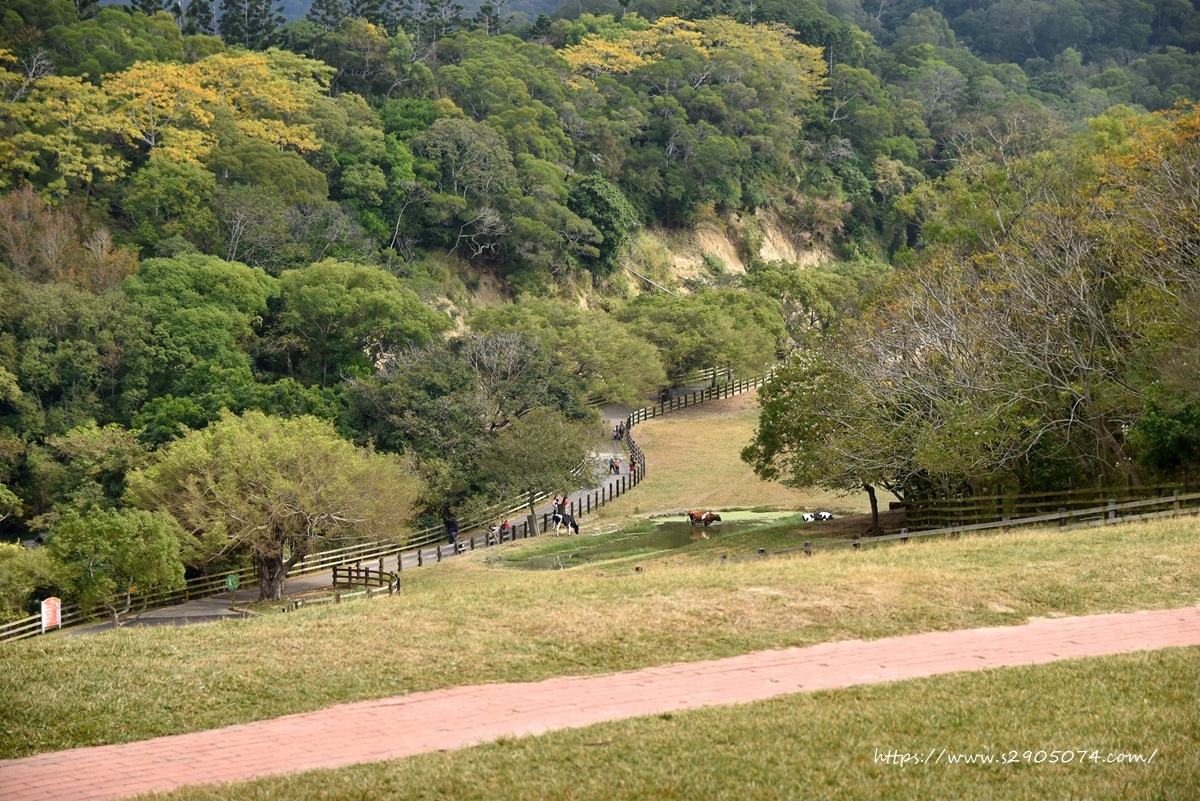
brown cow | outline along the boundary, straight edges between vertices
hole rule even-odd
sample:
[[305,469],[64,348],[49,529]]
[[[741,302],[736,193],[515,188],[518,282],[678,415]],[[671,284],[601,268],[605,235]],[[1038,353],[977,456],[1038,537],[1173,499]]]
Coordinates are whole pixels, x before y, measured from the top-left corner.
[[720,515],[708,510],[692,510],[688,512],[689,524],[692,526],[702,525],[706,528],[713,522],[717,522],[721,521]]

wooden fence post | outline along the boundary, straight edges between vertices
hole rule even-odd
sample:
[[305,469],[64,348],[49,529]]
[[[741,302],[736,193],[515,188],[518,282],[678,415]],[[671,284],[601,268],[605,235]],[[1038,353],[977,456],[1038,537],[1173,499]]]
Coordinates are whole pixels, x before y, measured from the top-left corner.
[[423,558],[423,550],[418,548],[417,553],[417,566],[419,567],[423,566],[424,561]]
[[1181,511],[1181,502],[1179,498],[1180,493],[1178,489],[1173,491],[1173,510],[1177,512]]
[[1107,519],[1114,522],[1117,518],[1116,507],[1118,502],[1114,499],[1109,499],[1108,504],[1108,508]]
[[805,555],[811,557],[812,553],[811,541],[804,541],[804,551]]
[[1065,507],[1059,507],[1058,512],[1059,516],[1059,527],[1065,527],[1066,523],[1066,513],[1067,511]]

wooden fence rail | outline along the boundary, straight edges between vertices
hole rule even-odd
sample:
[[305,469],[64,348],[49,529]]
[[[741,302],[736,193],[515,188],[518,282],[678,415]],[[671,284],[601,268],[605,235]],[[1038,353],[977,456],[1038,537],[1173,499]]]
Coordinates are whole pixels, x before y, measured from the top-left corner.
[[763,548],[758,553],[734,557],[727,561],[740,561],[771,556],[793,555],[799,553],[811,556],[815,551],[845,548],[860,549],[862,545],[889,542],[906,542],[912,539],[939,536],[956,538],[965,533],[1039,525],[1057,522],[1059,531],[1168,517],[1200,514],[1200,491],[1122,502],[1112,499],[1105,503],[1089,507],[1030,516],[1021,518],[962,525],[956,524],[936,529],[913,531],[902,529],[898,532],[876,536],[814,543],[806,540],[802,547],[767,553]]
[[343,565],[335,566],[332,571],[332,587],[353,586],[392,587],[393,583],[398,591],[399,585],[399,577],[396,573],[384,570],[384,557],[379,557],[378,562],[378,568],[365,567],[359,562],[352,565]]
[[1083,509],[1101,501],[1143,500],[1149,498],[1169,498],[1188,491],[1187,486],[1178,484],[1141,487],[1102,488],[1064,492],[1006,496],[990,496],[944,499],[921,500],[905,503],[907,525],[914,529],[947,526],[955,523],[966,524],[1003,521],[1009,519]]
[[[372,542],[351,544],[306,555],[289,571],[288,578],[325,571],[348,564],[376,561],[382,566],[383,560],[396,558],[396,572],[440,561],[465,551],[538,535],[549,527],[549,514],[543,514],[539,526],[532,528],[523,520],[511,526],[507,532],[492,532],[485,524],[527,509],[530,503],[524,501],[518,504],[501,504],[488,509],[477,519],[461,527],[468,533],[454,544],[444,543],[446,532],[443,526],[433,526],[415,532],[403,542]],[[768,375],[756,378],[732,381],[633,411],[626,419],[625,442],[630,452],[630,464],[637,468],[616,482],[591,491],[568,503],[568,512],[577,518],[590,514],[641,483],[646,474],[646,459],[630,432],[637,423],[708,401],[731,397],[759,387],[769,379]],[[137,605],[149,610],[225,592],[225,578],[230,573],[236,573],[243,588],[257,585],[257,575],[252,567],[242,568],[188,579],[182,589],[136,595]],[[40,635],[40,615],[34,615],[0,626],[0,642]],[[63,626],[98,617],[82,615],[76,607],[64,605],[62,611]],[[696,374],[703,379],[716,381],[725,368],[713,368]],[[532,499],[534,507],[551,498],[551,491],[536,493]],[[339,594],[342,599],[365,593]]]

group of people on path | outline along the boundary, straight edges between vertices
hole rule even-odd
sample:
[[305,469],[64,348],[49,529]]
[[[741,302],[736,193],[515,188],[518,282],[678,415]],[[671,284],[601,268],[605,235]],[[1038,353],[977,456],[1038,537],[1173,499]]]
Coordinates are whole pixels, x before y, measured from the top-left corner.
[[[497,537],[499,542],[506,540],[511,530],[510,522],[506,519],[501,523],[492,525],[488,527],[489,532]],[[552,514],[568,515],[568,495],[554,496],[553,501]],[[448,518],[444,520],[450,544],[456,544],[459,532],[458,522],[456,518]],[[620,455],[614,455],[609,460],[608,466],[610,475],[621,475]],[[618,442],[624,435],[626,429],[624,422],[620,422],[614,428],[613,440]],[[631,460],[628,471],[631,478],[636,478],[637,460]]]
[[[610,458],[608,465],[610,475],[621,475],[621,464],[619,456],[614,456]],[[635,478],[637,470],[637,462],[634,458],[629,461],[628,473],[631,478]]]

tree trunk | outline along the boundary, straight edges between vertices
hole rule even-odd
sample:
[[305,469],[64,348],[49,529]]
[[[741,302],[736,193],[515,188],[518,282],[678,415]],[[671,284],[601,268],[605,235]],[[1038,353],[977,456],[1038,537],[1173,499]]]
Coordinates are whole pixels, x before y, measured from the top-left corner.
[[871,484],[864,483],[863,488],[868,494],[871,506],[871,524],[870,533],[876,535],[881,534],[882,530],[879,523],[879,518],[878,501],[876,495],[875,489]]
[[287,566],[281,556],[268,556],[258,555],[256,559],[260,583],[260,601],[277,600],[281,599],[284,580],[286,578]]

